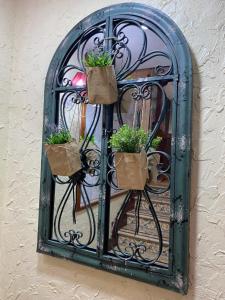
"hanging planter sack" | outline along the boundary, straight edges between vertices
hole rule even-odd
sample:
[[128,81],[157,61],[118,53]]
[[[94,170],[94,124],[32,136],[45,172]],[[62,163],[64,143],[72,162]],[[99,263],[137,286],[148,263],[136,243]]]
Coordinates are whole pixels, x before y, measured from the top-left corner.
[[146,182],[148,178],[147,155],[143,150],[142,152],[138,153],[134,153],[116,152],[115,155],[115,163],[118,187],[122,189],[143,190],[145,186]]
[[117,85],[117,84],[114,67],[113,65],[107,65],[109,66],[95,67],[87,67],[86,69],[87,79],[88,95],[89,103],[92,104],[111,104],[117,101],[118,96]]
[[45,144],[45,148],[51,171],[53,175],[66,176],[70,176],[74,174],[76,172],[81,169],[81,165],[79,149],[79,145],[74,141],[63,144]]

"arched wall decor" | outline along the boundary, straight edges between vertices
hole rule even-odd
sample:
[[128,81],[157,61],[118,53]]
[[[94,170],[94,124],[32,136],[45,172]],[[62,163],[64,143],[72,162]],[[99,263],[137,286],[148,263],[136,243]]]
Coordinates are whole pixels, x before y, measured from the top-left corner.
[[[38,241],[37,251],[43,253],[68,259],[89,265],[115,273],[147,282],[183,293],[187,293],[188,283],[188,246],[190,159],[192,82],[191,56],[185,38],[175,23],[161,11],[145,5],[134,3],[125,3],[104,8],[90,15],[76,25],[65,38],[57,49],[49,67],[45,85],[43,143],[50,134],[52,126],[61,126],[70,130],[74,138],[81,138],[80,149],[82,169],[70,177],[52,176],[44,149],[42,153],[42,162]],[[114,153],[108,143],[111,134],[125,123],[135,127],[143,127],[149,134],[147,143],[145,147],[148,157],[149,178],[143,191],[118,189],[115,174]],[[90,105],[86,89],[84,59],[87,52],[96,49],[105,49],[111,54],[115,68],[119,94],[117,103],[110,105]],[[153,139],[159,135],[163,140],[157,149],[152,148]],[[93,136],[95,141],[90,142]]]

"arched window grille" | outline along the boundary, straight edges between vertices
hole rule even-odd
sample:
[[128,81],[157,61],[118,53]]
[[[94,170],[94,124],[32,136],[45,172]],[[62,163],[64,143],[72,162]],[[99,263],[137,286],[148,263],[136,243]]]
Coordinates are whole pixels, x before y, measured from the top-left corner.
[[[74,138],[82,139],[80,146],[82,170],[71,177],[52,176],[43,147],[41,182],[38,245],[38,252],[65,258],[184,293],[188,290],[188,243],[190,150],[192,79],[191,58],[187,44],[177,25],[162,12],[146,5],[130,3],[125,3],[104,8],[88,16],[73,28],[58,47],[50,64],[46,79],[45,90],[43,143],[51,131],[52,126],[62,126],[70,130]],[[135,127],[143,127],[149,134],[146,148],[149,164],[149,178],[143,191],[118,189],[115,174],[114,154],[108,143],[111,134],[124,124]],[[119,92],[118,101],[112,105],[90,105],[87,93],[84,60],[86,53],[95,49],[105,49],[112,55]],[[159,135],[163,140],[157,149],[151,148],[152,140]],[[91,143],[90,136],[96,141]]]

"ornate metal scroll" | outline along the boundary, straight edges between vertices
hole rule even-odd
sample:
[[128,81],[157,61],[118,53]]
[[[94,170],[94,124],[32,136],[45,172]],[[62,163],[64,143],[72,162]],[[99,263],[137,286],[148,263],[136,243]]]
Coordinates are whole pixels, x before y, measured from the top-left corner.
[[[94,215],[92,206],[88,195],[87,188],[92,188],[99,185],[100,165],[100,150],[91,148],[90,145],[90,139],[87,137],[93,136],[96,127],[100,117],[101,110],[101,106],[96,106],[93,120],[86,136],[81,144],[80,153],[82,165],[82,169],[67,179],[56,176],[53,177],[56,184],[67,187],[58,205],[54,218],[54,233],[55,237],[59,242],[69,244],[79,248],[84,248],[92,244],[96,234],[96,221]],[[72,213],[71,217],[75,227],[79,226],[76,221],[76,206],[78,197],[80,197],[83,203],[83,209],[87,215],[88,223],[86,235],[89,231],[87,241],[84,243],[82,239],[84,235],[82,231],[72,228],[62,233],[62,216],[68,201],[72,201],[71,205],[72,209]],[[67,128],[66,118],[63,118],[64,126]],[[63,112],[65,110],[65,106],[63,104]],[[64,101],[69,98],[63,98]]]
[[[173,70],[172,60],[166,51],[156,50],[148,51],[148,38],[147,33],[143,26],[140,22],[133,20],[119,20],[115,19],[114,26],[111,37],[107,37],[105,25],[94,26],[85,31],[77,42],[67,55],[61,68],[58,73],[56,80],[57,87],[63,95],[59,98],[59,114],[60,120],[65,128],[69,128],[66,115],[68,111],[72,111],[76,105],[88,104],[88,97],[85,86],[78,87],[73,85],[72,78],[77,72],[84,72],[84,60],[87,50],[101,51],[106,46],[106,41],[110,39],[112,47],[110,50],[115,67],[118,63],[121,67],[116,69],[117,73],[117,80],[121,82],[119,98],[116,107],[117,116],[120,126],[124,124],[121,108],[123,97],[126,92],[131,91],[133,103],[137,103],[152,100],[152,88],[155,87],[160,90],[162,97],[161,111],[157,121],[154,126],[150,131],[145,150],[149,159],[154,158],[156,154],[167,162],[166,165],[159,162],[157,166],[158,174],[158,178],[166,178],[168,183],[166,187],[157,189],[151,185],[151,181],[147,183],[144,191],[128,191],[122,205],[118,211],[114,224],[112,232],[113,236],[113,251],[116,257],[125,261],[135,260],[140,264],[149,266],[157,262],[162,252],[163,246],[163,238],[159,220],[151,200],[151,194],[162,194],[169,190],[170,186],[170,177],[169,173],[170,165],[170,158],[168,154],[161,151],[153,151],[150,146],[166,114],[168,105],[168,100],[165,94],[161,81],[144,80],[140,79],[136,80],[127,80],[123,85],[122,80],[129,78],[130,75],[142,65],[155,59],[163,58],[167,60],[168,64],[167,68],[161,65],[154,65],[154,75],[163,78],[163,76],[172,74]],[[97,125],[100,119],[101,108],[98,104],[95,108],[91,125],[81,146],[80,151],[82,165],[82,169],[68,179],[64,180],[58,177],[54,177],[55,183],[66,187],[65,191],[58,205],[54,218],[54,234],[57,240],[62,243],[66,243],[75,247],[84,248],[88,247],[94,240],[96,233],[95,219],[92,206],[87,192],[87,188],[95,187],[99,185],[100,168],[100,150],[90,148],[89,137],[93,136]],[[157,252],[151,257],[145,257],[146,247],[144,243],[129,242],[128,246],[122,248],[119,242],[119,225],[128,204],[135,197],[135,235],[139,234],[140,212],[140,208],[144,199],[147,203],[149,213],[152,217],[157,232],[158,246]],[[86,242],[81,242],[84,236],[82,231],[72,228],[63,232],[62,227],[62,216],[66,206],[72,195],[72,217],[75,226],[76,224],[76,196],[79,191],[88,219],[88,230],[89,234]],[[136,45],[136,58],[129,44],[130,40],[125,31],[132,25],[140,34],[142,39],[142,43]],[[111,153],[108,159],[108,172],[107,183],[114,189],[118,189],[115,178],[114,153]],[[140,127],[140,112],[135,111],[136,122],[135,127]],[[76,64],[72,63],[76,60]]]
[[[92,244],[96,236],[96,222],[91,202],[88,194],[87,189],[99,186],[100,166],[100,157],[101,153],[99,149],[93,148],[90,142],[91,138],[94,134],[100,119],[101,111],[101,105],[96,105],[94,109],[92,121],[90,126],[80,146],[80,154],[82,165],[81,170],[67,179],[56,176],[53,177],[55,184],[65,187],[65,191],[56,208],[53,224],[53,230],[54,236],[60,243],[72,245],[76,248],[87,248]],[[85,86],[73,86],[72,77],[78,72],[84,72],[84,60],[86,48],[91,38],[92,40],[92,50],[98,49],[102,49],[104,42],[104,26],[93,26],[83,33],[78,42],[70,52],[65,60],[65,64],[60,68],[56,81],[57,87],[63,92],[59,98],[59,122],[63,128],[69,129],[67,117],[68,112],[73,112],[77,105],[88,105],[87,91]],[[83,204],[83,211],[86,212],[88,222],[85,233],[88,237],[84,239],[84,233],[79,229],[79,225],[76,218],[77,202],[79,196]],[[72,212],[71,216],[74,226],[67,231],[63,230],[63,215],[66,205],[71,201]],[[70,64],[71,56],[77,61],[77,65]]]
[[[135,260],[140,264],[146,266],[150,266],[158,261],[163,251],[163,238],[159,220],[151,199],[151,195],[158,194],[158,195],[166,193],[170,187],[170,155],[162,151],[157,151],[151,148],[152,141],[156,136],[158,130],[166,115],[168,106],[168,100],[161,84],[153,81],[154,82],[138,83],[129,83],[123,86],[120,90],[120,96],[117,105],[117,118],[121,127],[124,123],[121,111],[121,107],[123,96],[126,92],[130,90],[132,91],[131,96],[134,103],[137,102],[151,101],[152,97],[152,88],[153,86],[160,90],[162,103],[161,106],[161,110],[153,128],[151,128],[145,148],[149,162],[157,156],[159,157],[156,167],[158,172],[157,179],[166,179],[167,184],[166,186],[157,188],[151,185],[151,181],[147,182],[144,191],[128,191],[114,221],[112,231],[112,248],[113,252],[120,260],[127,261],[131,261]],[[155,237],[158,240],[154,247],[151,245],[146,246],[147,242],[142,240],[138,241],[135,237],[139,235],[140,213],[140,208],[143,202],[147,203],[145,210],[147,210],[153,221],[153,226],[156,232]],[[127,209],[131,204],[133,201],[134,209],[135,227],[133,230],[133,237],[125,238],[129,240],[125,244],[121,241],[119,233],[121,227],[122,219],[125,217]],[[108,173],[108,182],[113,189],[118,189],[116,181],[115,170],[114,153],[112,153],[108,159],[108,164],[110,169]],[[135,114],[140,118],[140,114],[137,110]],[[135,124],[140,127],[140,121]],[[164,163],[160,163],[163,157]],[[149,176],[151,173],[151,169],[149,169]]]
[[[104,45],[105,26],[103,25],[101,26],[95,26],[91,27],[82,34],[79,40],[70,51],[65,59],[64,65],[61,68],[58,73],[56,81],[58,87],[73,87],[72,81],[72,77],[78,72],[85,72],[84,62],[85,54],[89,51],[100,51],[103,49]],[[76,64],[72,63],[71,59],[76,61]],[[88,98],[86,98],[84,103],[88,103]],[[90,46],[90,39],[92,43]],[[75,86],[74,89],[75,91]]]
[[[122,80],[127,77],[133,72],[140,66],[146,62],[149,62],[155,58],[167,58],[169,65],[166,69],[161,65],[155,65],[155,74],[160,76],[164,76],[172,73],[173,69],[172,68],[172,62],[170,56],[167,52],[163,51],[156,50],[148,52],[147,47],[149,41],[147,35],[146,31],[147,27],[137,21],[131,20],[118,20],[114,28],[113,32],[115,37],[115,41],[112,52],[114,56],[115,64],[119,61],[122,61],[122,65],[120,69],[117,73],[118,80]],[[141,34],[142,38],[142,42],[135,46],[135,50],[137,57],[135,60],[133,59],[134,53],[129,47],[129,39],[124,32],[126,28],[130,27],[132,26]]]

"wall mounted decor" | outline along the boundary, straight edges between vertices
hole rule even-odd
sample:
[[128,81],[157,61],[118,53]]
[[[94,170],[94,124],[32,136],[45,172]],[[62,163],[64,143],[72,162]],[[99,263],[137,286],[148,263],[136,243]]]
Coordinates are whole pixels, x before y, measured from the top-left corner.
[[[56,51],[50,64],[45,85],[43,144],[50,133],[49,124],[62,125],[71,132],[72,138],[80,141],[81,169],[70,176],[52,176],[43,146],[42,159],[38,242],[37,251],[43,253],[64,258],[118,274],[150,283],[182,293],[187,293],[188,285],[188,245],[190,170],[191,112],[192,92],[192,72],[190,51],[184,37],[175,23],[161,11],[145,5],[134,3],[124,3],[104,8],[90,15],[80,22],[69,32]],[[144,146],[147,157],[148,176],[143,189],[119,189],[115,169],[115,151],[110,146],[110,137],[125,124],[132,128],[142,128],[147,134],[147,140]],[[106,50],[111,56],[116,76],[118,97],[114,104],[90,104],[87,91],[84,61],[87,53]],[[124,177],[137,176],[124,172]],[[153,146],[158,136],[161,142]]]

